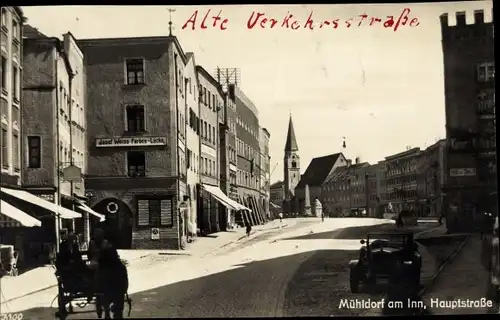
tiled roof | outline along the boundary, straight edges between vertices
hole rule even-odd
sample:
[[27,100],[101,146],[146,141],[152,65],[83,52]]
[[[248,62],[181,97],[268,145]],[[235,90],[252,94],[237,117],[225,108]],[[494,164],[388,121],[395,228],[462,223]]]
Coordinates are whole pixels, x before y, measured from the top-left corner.
[[334,182],[347,179],[350,173],[358,169],[369,166],[371,165],[367,162],[362,162],[364,163],[354,164],[350,166],[351,167],[345,166],[339,167],[335,169],[333,173],[326,179],[326,182]]
[[338,159],[341,155],[341,153],[337,153],[326,156],[316,158],[312,159],[310,163],[296,188],[303,188],[307,185],[312,186],[319,186],[323,184]]

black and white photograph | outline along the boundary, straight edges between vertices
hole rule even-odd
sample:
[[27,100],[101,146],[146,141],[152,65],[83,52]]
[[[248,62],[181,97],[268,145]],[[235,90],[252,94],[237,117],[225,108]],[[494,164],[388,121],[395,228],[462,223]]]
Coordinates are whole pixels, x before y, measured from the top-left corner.
[[348,317],[500,314],[500,262],[495,99],[494,8],[491,1],[362,2],[321,4],[79,5],[1,6],[1,55],[0,320],[285,317]]

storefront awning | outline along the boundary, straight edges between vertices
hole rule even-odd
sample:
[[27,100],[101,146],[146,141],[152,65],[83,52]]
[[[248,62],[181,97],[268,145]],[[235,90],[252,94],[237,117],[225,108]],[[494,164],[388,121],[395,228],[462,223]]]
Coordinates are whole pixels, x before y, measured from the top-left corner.
[[70,210],[48,201],[34,195],[28,192],[20,190],[16,190],[7,188],[0,188],[0,191],[19,199],[49,210],[53,212],[57,215],[64,219],[70,219],[81,218],[82,216],[81,214],[74,211]]
[[28,214],[13,206],[7,202],[2,200],[0,200],[0,206],[1,214],[2,214],[17,221],[23,225],[24,226],[28,227],[41,226],[41,221],[38,220]]
[[78,206],[77,206],[79,209],[91,214],[100,219],[100,223],[101,222],[105,221],[105,216],[101,214],[98,213],[92,209],[82,202],[80,201],[78,201]]
[[274,202],[269,202],[272,207],[276,209],[280,209],[281,207],[280,206],[273,203]]
[[246,207],[231,199],[226,195],[225,195],[221,189],[215,186],[205,185],[203,183],[202,188],[211,194],[215,198],[220,202],[227,207],[232,210],[247,210],[251,212],[251,211],[253,211]]

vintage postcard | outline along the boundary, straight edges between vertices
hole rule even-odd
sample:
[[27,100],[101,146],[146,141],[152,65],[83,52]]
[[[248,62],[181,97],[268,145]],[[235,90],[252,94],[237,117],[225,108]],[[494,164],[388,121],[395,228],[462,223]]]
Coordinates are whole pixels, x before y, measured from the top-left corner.
[[252,5],[6,6],[1,8],[1,58],[0,320],[205,317],[282,317],[499,314],[500,271],[497,172],[493,1],[422,2]]

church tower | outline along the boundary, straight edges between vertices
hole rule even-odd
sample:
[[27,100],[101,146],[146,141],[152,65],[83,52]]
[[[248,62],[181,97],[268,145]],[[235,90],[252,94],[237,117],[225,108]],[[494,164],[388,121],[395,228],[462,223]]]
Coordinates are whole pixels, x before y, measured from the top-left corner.
[[298,184],[300,180],[300,162],[298,145],[296,139],[291,114],[290,116],[288,130],[284,152],[284,197],[285,201],[290,205],[286,206],[291,210],[293,205],[291,202],[294,200],[295,188]]

